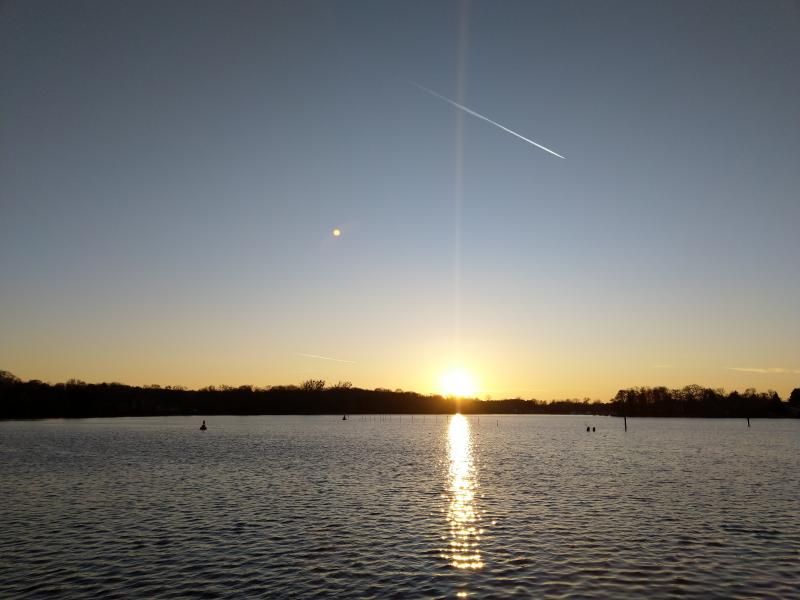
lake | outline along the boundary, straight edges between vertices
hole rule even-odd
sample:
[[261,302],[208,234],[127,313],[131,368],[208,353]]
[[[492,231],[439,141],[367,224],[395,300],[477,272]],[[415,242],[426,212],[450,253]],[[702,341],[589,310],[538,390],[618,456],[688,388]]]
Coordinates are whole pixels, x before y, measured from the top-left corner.
[[721,597],[800,598],[800,420],[745,420],[629,419],[627,433],[620,418],[584,416],[351,416],[346,422],[335,416],[208,417],[208,431],[198,431],[202,418],[188,417],[23,421],[0,421],[0,598],[44,597],[314,597],[405,598],[428,597]]

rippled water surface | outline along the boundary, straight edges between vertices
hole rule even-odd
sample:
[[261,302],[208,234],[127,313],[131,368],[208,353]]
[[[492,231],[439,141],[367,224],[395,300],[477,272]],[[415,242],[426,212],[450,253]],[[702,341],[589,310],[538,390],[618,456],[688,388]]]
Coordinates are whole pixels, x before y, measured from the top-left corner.
[[741,420],[630,419],[627,434],[619,419],[581,416],[355,417],[345,421],[335,417],[213,417],[206,432],[198,431],[199,419],[184,417],[0,422],[0,598],[57,595],[71,597],[428,597],[753,597],[800,598],[800,421],[754,420],[751,429]]

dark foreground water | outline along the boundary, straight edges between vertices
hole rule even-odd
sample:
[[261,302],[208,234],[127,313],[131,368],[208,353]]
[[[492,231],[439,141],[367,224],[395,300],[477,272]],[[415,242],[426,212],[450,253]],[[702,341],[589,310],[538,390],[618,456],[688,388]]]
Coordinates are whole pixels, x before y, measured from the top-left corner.
[[200,419],[183,417],[0,422],[0,598],[41,597],[398,597],[731,597],[800,598],[800,421],[755,420],[749,430],[743,420],[630,419],[626,434],[619,419],[596,417],[515,416],[366,418],[355,415],[347,421],[334,417],[212,417],[207,432],[198,431]]

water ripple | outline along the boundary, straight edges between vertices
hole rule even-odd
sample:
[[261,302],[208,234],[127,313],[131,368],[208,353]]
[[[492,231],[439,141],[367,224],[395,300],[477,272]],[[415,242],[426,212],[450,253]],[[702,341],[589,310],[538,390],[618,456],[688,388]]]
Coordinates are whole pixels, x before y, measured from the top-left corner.
[[190,418],[0,422],[0,598],[38,598],[47,596],[200,598],[249,597],[327,598],[492,597],[727,597],[800,598],[800,512],[798,508],[800,422],[759,420],[748,430],[735,421],[633,420],[627,435],[613,418],[592,418],[598,432],[586,433],[584,417],[410,417],[379,421],[354,417],[345,422],[328,417],[215,417],[202,435]]

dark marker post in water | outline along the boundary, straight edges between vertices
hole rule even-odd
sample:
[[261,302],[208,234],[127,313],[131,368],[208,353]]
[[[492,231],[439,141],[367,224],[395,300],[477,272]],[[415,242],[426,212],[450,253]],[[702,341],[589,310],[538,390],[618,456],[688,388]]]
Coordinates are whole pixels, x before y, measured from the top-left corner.
[[206,422],[204,419],[200,428],[201,431],[203,431],[207,430]]

